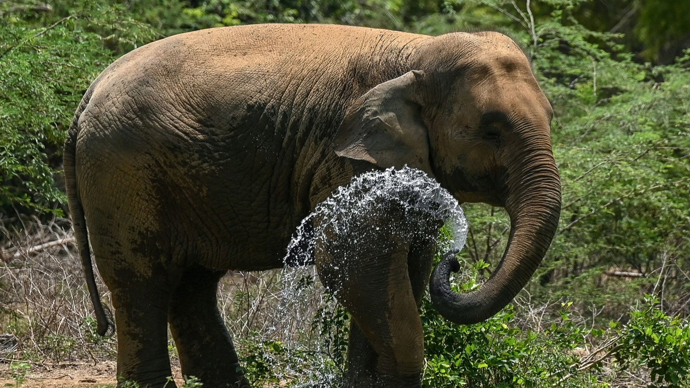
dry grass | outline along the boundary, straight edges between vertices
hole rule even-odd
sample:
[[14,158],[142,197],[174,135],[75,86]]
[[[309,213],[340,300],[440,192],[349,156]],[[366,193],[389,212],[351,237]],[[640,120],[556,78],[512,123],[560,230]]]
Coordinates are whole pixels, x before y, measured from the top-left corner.
[[[15,350],[5,349],[2,357],[8,359],[21,359],[46,362],[113,359],[115,352],[115,343],[113,338],[102,339],[96,335],[91,304],[72,237],[65,229],[69,224],[67,220],[58,219],[45,225],[36,220],[27,224],[22,232],[1,230],[5,237],[0,268],[0,333],[10,333],[16,337],[18,344]],[[103,299],[108,300],[109,293],[103,292]],[[46,244],[57,241],[61,243]]]
[[[0,225],[2,240],[0,263],[0,378],[3,374],[1,366],[20,361],[29,363],[34,371],[65,363],[84,362],[99,364],[115,361],[117,342],[116,336],[102,338],[95,333],[96,324],[83,273],[68,220],[58,219],[46,224],[34,219],[24,223],[22,231],[8,229]],[[244,345],[260,342],[276,342],[287,348],[319,353],[318,335],[313,335],[312,324],[316,313],[326,302],[323,290],[315,275],[314,267],[307,268],[256,272],[233,272],[222,278],[219,289],[219,308],[228,328],[242,356]],[[107,307],[111,308],[110,293],[99,278],[97,280],[101,298]],[[169,340],[174,369],[178,364],[174,343]],[[5,367],[5,378],[11,372]]]
[[326,303],[324,291],[316,276],[315,268],[310,268],[275,270],[259,272],[236,272],[226,275],[221,281],[219,288],[219,308],[232,337],[241,338],[258,335],[261,339],[288,342],[304,341],[311,331],[311,323],[318,309]]

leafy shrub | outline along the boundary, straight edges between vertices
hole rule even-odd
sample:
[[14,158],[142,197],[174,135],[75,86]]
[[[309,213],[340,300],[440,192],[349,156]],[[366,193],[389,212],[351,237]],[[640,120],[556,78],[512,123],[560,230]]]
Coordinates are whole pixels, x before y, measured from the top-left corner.
[[650,388],[663,387],[677,388],[690,386],[690,322],[679,317],[671,317],[659,309],[659,301],[652,297],[647,297],[642,308],[632,312],[630,320],[620,332],[621,339],[616,355],[621,361],[623,369],[639,366],[645,367],[650,370],[651,381]]
[[349,327],[349,315],[344,308],[335,305],[333,297],[329,295],[314,315],[308,332],[313,341],[302,341],[288,345],[278,340],[268,339],[260,333],[253,332],[246,338],[239,338],[240,358],[240,362],[248,378],[256,384],[288,384],[288,386],[339,386],[342,382],[346,365],[346,356]]
[[690,385],[690,324],[680,317],[671,317],[660,310],[656,300],[649,297],[642,306],[630,312],[630,321],[624,325],[611,321],[607,330],[586,327],[586,322],[572,320],[572,303],[563,303],[558,317],[546,329],[520,327],[518,317],[523,318],[528,312],[524,310],[518,311],[511,305],[485,322],[468,326],[454,325],[442,319],[427,300],[424,305],[422,319],[424,326],[427,363],[424,376],[424,387],[468,386],[472,387],[608,387],[617,385],[625,370],[637,376],[650,376],[650,388],[665,387],[678,388]]
[[103,5],[96,2],[81,0],[75,3],[61,15],[51,12],[35,15],[26,10],[15,13],[9,11],[14,4],[5,2],[0,5],[0,23],[4,24],[0,32],[0,145],[0,213],[8,214],[12,206],[19,206],[21,210],[55,211],[56,204],[64,202],[64,194],[54,183],[55,169],[61,167],[61,149],[74,112],[85,90],[98,73],[116,57],[111,49],[128,50],[137,45],[152,40],[154,36],[150,28],[137,22],[120,7]]
[[[425,342],[427,361],[427,366],[424,377],[424,385],[428,387],[446,387],[451,383],[455,386],[482,387],[531,387],[550,386],[561,381],[569,371],[571,365],[577,362],[577,356],[571,351],[584,345],[585,338],[582,334],[582,329],[574,326],[565,313],[562,321],[543,332],[537,332],[530,329],[521,329],[514,324],[515,312],[512,306],[507,308],[492,318],[480,324],[466,326],[450,324],[442,319],[427,303],[422,316],[425,329]],[[587,384],[579,378],[577,383],[563,386],[583,386]]]

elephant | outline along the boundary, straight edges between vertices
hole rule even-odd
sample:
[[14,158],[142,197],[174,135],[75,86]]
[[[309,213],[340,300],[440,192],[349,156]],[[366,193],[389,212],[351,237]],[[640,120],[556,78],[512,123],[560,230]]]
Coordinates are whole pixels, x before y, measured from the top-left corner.
[[[373,241],[355,243],[357,230],[336,240],[358,258],[341,267],[331,265],[344,250],[323,245],[313,251],[319,277],[351,315],[345,387],[420,387],[424,356],[423,331],[418,309],[427,286],[434,305],[446,319],[461,324],[479,323],[502,309],[525,286],[545,255],[557,228],[561,203],[559,175],[549,138],[553,109],[534,77],[529,60],[513,39],[496,32],[456,32],[434,37],[408,33],[351,26],[270,24],[216,28],[180,34],[147,44],[121,57],[101,73],[85,93],[69,129],[64,150],[64,173],[73,228],[101,336],[111,328],[96,288],[91,256],[112,297],[117,335],[117,375],[145,387],[173,387],[167,343],[168,324],[177,347],[183,375],[196,377],[208,387],[250,386],[216,305],[218,280],[229,270],[255,271],[283,267],[286,248],[298,224],[337,188],[364,172],[406,166],[422,170],[461,202],[482,202],[505,208],[512,221],[506,253],[489,279],[473,293],[455,294],[449,286],[449,274],[458,264],[450,254],[431,272],[436,241],[432,238],[404,239],[382,230]],[[395,223],[399,219],[395,212],[366,221],[363,225]]]

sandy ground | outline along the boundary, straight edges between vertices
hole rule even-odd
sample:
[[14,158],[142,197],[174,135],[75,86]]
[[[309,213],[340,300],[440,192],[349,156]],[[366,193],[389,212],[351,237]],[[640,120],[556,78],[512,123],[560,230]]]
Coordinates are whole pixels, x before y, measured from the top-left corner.
[[[25,380],[19,387],[26,388],[97,388],[115,387],[116,382],[116,365],[114,361],[105,361],[97,364],[77,362],[71,363],[49,364],[33,364],[31,368],[26,375]],[[7,388],[16,386],[8,363],[0,363],[0,388]],[[179,369],[174,371],[178,387],[182,386]]]

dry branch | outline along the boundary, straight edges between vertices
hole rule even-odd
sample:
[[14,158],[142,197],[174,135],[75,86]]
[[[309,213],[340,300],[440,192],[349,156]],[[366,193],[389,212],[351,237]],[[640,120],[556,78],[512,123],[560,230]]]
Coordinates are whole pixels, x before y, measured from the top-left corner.
[[45,243],[30,247],[26,250],[20,249],[13,254],[9,255],[7,251],[2,252],[2,256],[3,260],[7,262],[11,259],[15,259],[20,257],[25,254],[27,255],[39,252],[52,247],[61,245],[72,244],[76,241],[74,237],[67,237],[58,240]]
[[641,273],[637,272],[614,271],[609,271],[611,272],[605,272],[606,276],[617,277],[640,278],[646,277],[646,274]]

